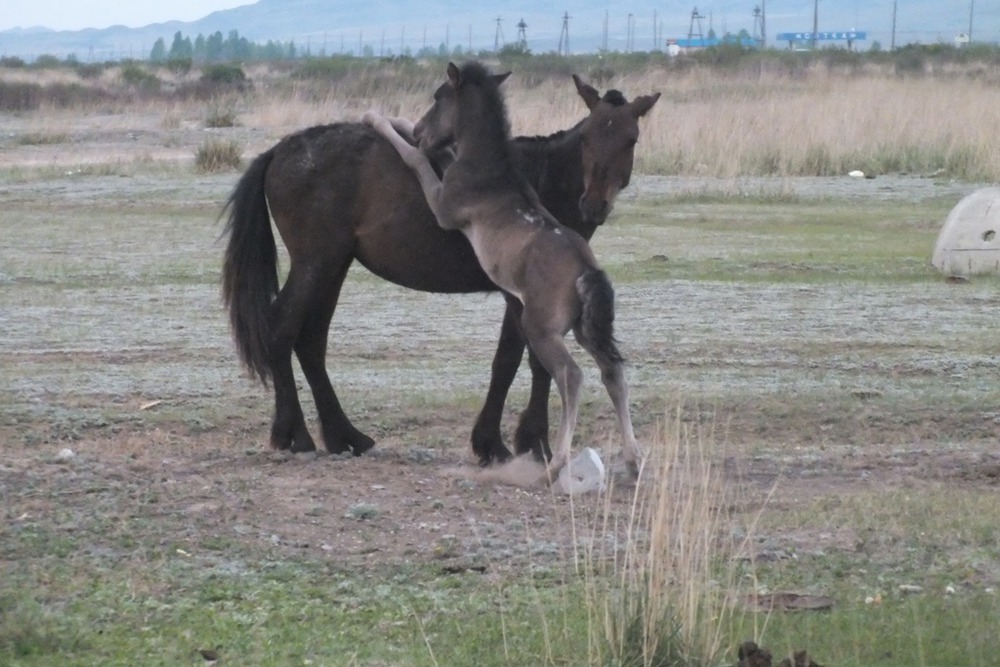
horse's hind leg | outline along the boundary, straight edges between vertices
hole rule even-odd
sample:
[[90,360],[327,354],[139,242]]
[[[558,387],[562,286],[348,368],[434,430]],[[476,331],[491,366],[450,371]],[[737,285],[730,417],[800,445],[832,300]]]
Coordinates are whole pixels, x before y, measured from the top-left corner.
[[324,271],[312,271],[310,304],[295,346],[295,351],[307,381],[312,391],[321,425],[321,429],[326,449],[332,453],[351,451],[356,455],[360,455],[374,446],[375,441],[354,427],[344,412],[326,370],[326,355],[330,325],[350,262],[349,256],[336,276]]
[[271,321],[269,346],[275,399],[275,412],[271,427],[270,442],[275,449],[302,452],[315,450],[315,444],[308,431],[297,392],[292,365],[292,352],[305,320],[308,290],[307,279],[293,266],[285,283],[272,305],[269,315]]

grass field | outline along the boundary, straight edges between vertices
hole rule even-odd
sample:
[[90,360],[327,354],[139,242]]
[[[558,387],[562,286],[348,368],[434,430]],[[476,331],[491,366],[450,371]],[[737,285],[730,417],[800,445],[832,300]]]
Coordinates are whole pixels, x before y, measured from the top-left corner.
[[[0,116],[7,141],[0,162],[3,242],[0,253],[0,634],[0,663],[11,666],[185,664],[288,665],[734,665],[739,642],[752,638],[778,657],[803,649],[824,665],[995,665],[1000,645],[994,623],[1000,612],[1000,407],[997,277],[948,283],[928,262],[946,212],[978,184],[912,175],[735,178],[639,173],[592,244],[616,286],[619,337],[627,355],[637,432],[653,455],[639,488],[569,499],[540,490],[495,486],[447,474],[468,464],[468,433],[483,396],[503,305],[497,296],[441,296],[404,291],[353,267],[334,321],[328,365],[349,416],[380,443],[366,457],[288,456],[266,449],[271,395],[241,374],[219,298],[220,209],[239,172],[197,173],[192,158],[205,133],[190,108],[170,110],[166,128],[160,111],[80,118],[68,125],[33,115]],[[594,368],[583,363],[587,376],[577,442],[616,462],[614,419]],[[789,593],[824,597],[832,607],[823,611],[748,611],[747,597]],[[247,121],[213,131],[213,136],[240,139],[251,153],[283,131]],[[667,131],[675,109],[668,95],[653,111],[639,145]],[[527,377],[517,379],[504,420],[509,430],[528,394]],[[58,142],[36,139],[42,125],[61,128]],[[656,83],[624,81],[627,91],[644,92]],[[662,149],[647,148],[644,164],[653,165]]]

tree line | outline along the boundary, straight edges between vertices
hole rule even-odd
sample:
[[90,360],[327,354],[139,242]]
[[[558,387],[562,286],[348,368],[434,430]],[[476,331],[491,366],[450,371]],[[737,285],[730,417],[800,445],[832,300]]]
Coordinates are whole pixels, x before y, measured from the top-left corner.
[[165,41],[162,37],[156,40],[151,50],[149,60],[153,63],[170,65],[179,68],[190,67],[192,63],[212,63],[257,60],[277,60],[295,58],[299,55],[294,41],[285,42],[269,40],[261,45],[239,35],[238,30],[231,30],[225,38],[220,30],[206,37],[199,33],[194,40],[179,31],[175,33],[168,49]]

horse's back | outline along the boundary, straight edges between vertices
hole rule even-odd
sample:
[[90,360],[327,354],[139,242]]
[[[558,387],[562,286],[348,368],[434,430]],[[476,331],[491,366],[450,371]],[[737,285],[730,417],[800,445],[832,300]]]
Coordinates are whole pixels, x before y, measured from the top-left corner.
[[434,292],[464,292],[489,290],[493,287],[480,268],[466,240],[459,233],[441,231],[412,172],[399,157],[397,152],[370,127],[360,123],[338,123],[310,128],[284,138],[274,149],[274,157],[266,173],[266,194],[272,216],[294,265],[295,261],[348,261],[353,257],[382,278],[408,288]]

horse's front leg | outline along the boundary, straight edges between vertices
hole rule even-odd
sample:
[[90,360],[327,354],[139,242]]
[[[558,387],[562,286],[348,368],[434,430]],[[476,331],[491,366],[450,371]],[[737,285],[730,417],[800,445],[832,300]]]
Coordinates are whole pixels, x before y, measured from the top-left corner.
[[514,438],[515,453],[519,455],[530,451],[538,461],[551,460],[552,454],[549,442],[549,426],[548,411],[552,377],[529,347],[528,360],[532,375],[529,403],[520,415]]
[[511,457],[510,451],[503,443],[501,432],[501,425],[504,406],[511,385],[515,377],[522,358],[525,346],[520,326],[522,306],[518,299],[509,294],[504,293],[507,304],[497,348],[492,365],[489,389],[485,401],[474,426],[471,439],[473,451],[479,459],[480,465],[485,466],[495,462],[503,462]]

